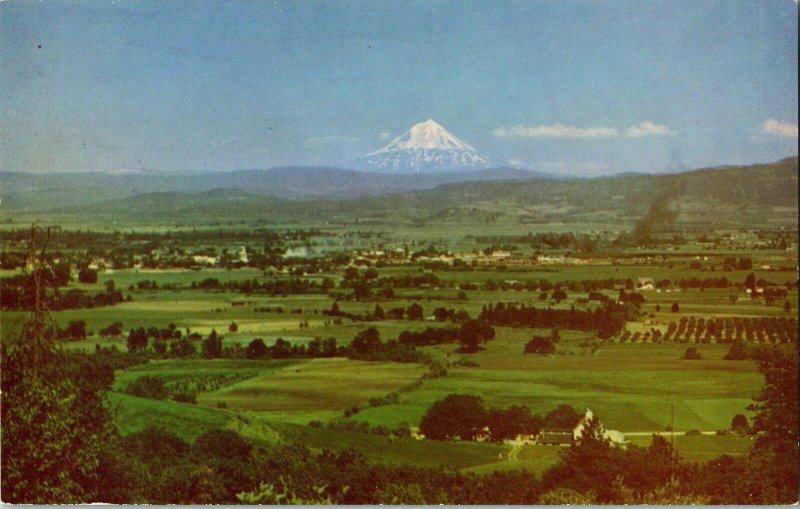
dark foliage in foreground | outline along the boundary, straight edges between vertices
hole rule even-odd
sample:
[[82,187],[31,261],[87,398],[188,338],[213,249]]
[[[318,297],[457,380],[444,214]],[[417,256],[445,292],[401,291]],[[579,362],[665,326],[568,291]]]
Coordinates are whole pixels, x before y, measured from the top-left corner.
[[[371,464],[355,450],[315,451],[292,445],[261,448],[228,430],[209,430],[191,445],[166,430],[151,428],[121,438],[117,433],[104,398],[113,381],[113,369],[146,360],[146,356],[99,351],[93,355],[63,353],[33,340],[2,351],[2,497],[8,503],[241,503],[434,504],[639,503],[786,504],[797,500],[797,367],[795,359],[774,352],[759,362],[766,381],[764,391],[754,404],[756,444],[749,456],[738,458],[722,457],[704,465],[684,465],[667,441],[655,436],[650,448],[614,448],[603,438],[598,423],[590,420],[579,443],[564,451],[562,460],[540,479],[527,472],[496,473],[484,476],[437,469]],[[561,409],[565,423],[575,417],[574,410]],[[475,406],[468,396],[462,399],[466,410]],[[467,424],[465,435],[471,434],[479,423]],[[366,336],[363,341],[368,347],[376,339]],[[527,418],[527,412],[511,408],[521,416]],[[491,424],[491,411],[484,419]],[[544,420],[557,420],[555,413]]]

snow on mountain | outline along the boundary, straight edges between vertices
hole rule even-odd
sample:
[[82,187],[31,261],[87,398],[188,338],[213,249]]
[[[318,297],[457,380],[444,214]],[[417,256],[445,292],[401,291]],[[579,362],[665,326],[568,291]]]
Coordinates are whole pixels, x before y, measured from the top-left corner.
[[487,169],[495,165],[471,146],[455,136],[433,120],[429,120],[413,126],[404,134],[396,138],[383,148],[356,160],[353,165],[359,169],[378,172],[405,173],[427,173]]

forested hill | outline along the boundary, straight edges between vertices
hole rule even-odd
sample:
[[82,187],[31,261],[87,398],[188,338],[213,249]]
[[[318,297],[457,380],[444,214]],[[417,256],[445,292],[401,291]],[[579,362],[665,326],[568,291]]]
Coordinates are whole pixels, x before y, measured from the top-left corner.
[[518,223],[533,223],[557,220],[636,220],[649,212],[658,213],[661,207],[680,222],[716,227],[788,220],[797,215],[798,193],[798,159],[794,157],[770,164],[703,169],[679,174],[659,175],[638,174],[592,179],[557,180],[553,179],[504,180],[445,184],[432,189],[350,199],[318,199],[292,200],[269,197],[239,189],[220,189],[202,192],[173,192],[147,193],[80,207],[52,207],[47,214],[79,217],[88,214],[100,220],[204,224],[210,221],[235,220],[253,222],[313,221],[350,222],[412,222],[416,224],[442,222],[483,222],[512,221]]

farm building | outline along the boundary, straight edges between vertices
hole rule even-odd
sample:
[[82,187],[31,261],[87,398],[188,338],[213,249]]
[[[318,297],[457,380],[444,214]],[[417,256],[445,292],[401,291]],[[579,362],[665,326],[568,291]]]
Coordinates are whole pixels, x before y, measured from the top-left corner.
[[565,447],[573,444],[573,430],[569,429],[550,429],[548,430],[542,430],[536,442],[539,445],[552,445]]
[[215,265],[219,263],[219,259],[216,257],[204,255],[193,255],[192,258],[193,262],[199,264],[211,265]]
[[[604,438],[608,439],[612,444],[622,446],[625,442],[625,437],[621,432],[614,430],[609,430],[600,424]],[[576,426],[573,431],[573,437],[575,441],[580,440],[586,422],[594,418],[592,411],[588,408],[584,415]]]
[[[589,408],[574,428],[571,429],[567,428],[543,429],[540,433],[536,443],[540,445],[545,445],[568,446],[576,442],[580,441],[585,426],[588,421],[594,418],[592,411]],[[614,430],[607,430],[600,424],[604,438],[608,439],[613,445],[624,446],[625,442],[625,437],[621,432]]]
[[653,290],[655,287],[654,279],[645,277],[638,278],[638,283],[637,287],[641,290]]

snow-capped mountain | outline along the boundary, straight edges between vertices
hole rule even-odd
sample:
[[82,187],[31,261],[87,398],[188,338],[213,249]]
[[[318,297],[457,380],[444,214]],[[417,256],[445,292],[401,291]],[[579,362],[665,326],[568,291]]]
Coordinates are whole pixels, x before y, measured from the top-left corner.
[[433,120],[428,120],[413,126],[404,134],[396,138],[383,148],[368,154],[356,160],[353,165],[358,169],[376,172],[399,173],[427,173],[478,170],[497,166],[471,146],[459,139]]

